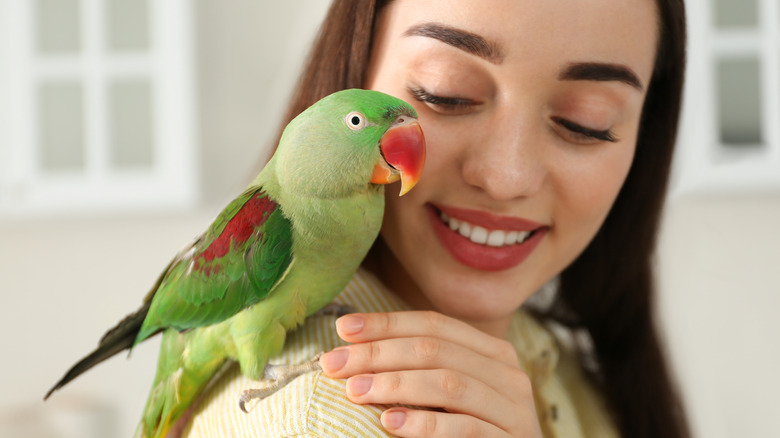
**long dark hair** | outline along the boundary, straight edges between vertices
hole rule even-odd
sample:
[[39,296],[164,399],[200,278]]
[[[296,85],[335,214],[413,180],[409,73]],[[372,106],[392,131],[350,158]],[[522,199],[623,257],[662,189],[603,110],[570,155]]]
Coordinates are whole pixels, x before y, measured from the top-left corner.
[[[622,436],[680,438],[689,436],[682,408],[665,361],[654,319],[654,287],[653,258],[678,125],[685,63],[685,14],[683,0],[657,0],[660,34],[655,68],[645,100],[634,162],[618,197],[603,226],[583,253],[561,274],[559,292],[552,307],[541,316],[590,334],[598,367],[591,372],[610,407]],[[365,81],[377,13],[391,0],[334,0],[321,29],[290,104],[284,124],[322,97],[344,88],[361,88]]]

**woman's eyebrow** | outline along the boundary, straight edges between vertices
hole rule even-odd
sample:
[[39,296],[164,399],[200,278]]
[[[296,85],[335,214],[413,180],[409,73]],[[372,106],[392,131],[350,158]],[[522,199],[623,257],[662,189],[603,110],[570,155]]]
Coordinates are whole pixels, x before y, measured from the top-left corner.
[[607,63],[573,63],[568,65],[559,73],[559,80],[576,80],[599,81],[617,81],[627,84],[640,91],[644,89],[642,83],[636,74],[629,68],[623,65]]
[[480,57],[494,64],[501,64],[505,55],[498,44],[490,41],[478,35],[446,25],[435,23],[424,23],[410,27],[404,32],[404,36],[420,36],[432,38],[443,42],[459,49]]

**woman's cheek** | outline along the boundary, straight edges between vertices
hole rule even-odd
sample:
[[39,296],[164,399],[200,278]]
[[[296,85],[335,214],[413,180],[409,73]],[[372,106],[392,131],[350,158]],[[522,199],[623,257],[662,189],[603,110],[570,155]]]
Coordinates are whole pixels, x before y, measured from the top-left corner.
[[566,224],[572,229],[578,229],[579,238],[573,239],[583,248],[588,244],[605,220],[620,191],[631,166],[634,154],[632,143],[622,141],[615,144],[599,145],[605,149],[588,159],[573,159],[558,175],[559,184],[557,204],[557,223]]

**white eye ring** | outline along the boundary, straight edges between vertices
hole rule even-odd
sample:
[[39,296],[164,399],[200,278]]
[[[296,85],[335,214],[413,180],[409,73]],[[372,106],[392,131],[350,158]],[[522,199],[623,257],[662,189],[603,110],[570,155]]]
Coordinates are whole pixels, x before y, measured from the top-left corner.
[[346,125],[352,130],[356,131],[361,130],[366,126],[366,121],[365,117],[361,112],[353,111],[346,115],[345,120]]

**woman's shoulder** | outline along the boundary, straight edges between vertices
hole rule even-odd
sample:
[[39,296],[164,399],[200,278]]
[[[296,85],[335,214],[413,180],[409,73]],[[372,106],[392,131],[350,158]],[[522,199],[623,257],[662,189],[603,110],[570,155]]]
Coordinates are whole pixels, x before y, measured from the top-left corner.
[[357,405],[346,399],[345,381],[330,378],[319,372],[308,373],[294,380],[287,386],[270,396],[248,407],[249,412],[245,413],[238,408],[238,399],[244,390],[256,387],[260,384],[243,376],[237,366],[233,366],[206,396],[182,436],[189,437],[384,437],[390,436],[381,426],[379,418],[385,407],[373,405]]
[[[389,436],[380,425],[379,417],[386,407],[373,405],[356,405],[346,398],[345,381],[330,378],[319,372],[311,372],[297,378],[280,390],[265,399],[247,406],[249,414],[239,410],[238,401],[244,390],[258,387],[263,384],[242,375],[237,364],[232,364],[205,393],[183,435],[187,437],[320,437],[342,436],[351,437],[384,437]],[[344,344],[335,332],[335,315],[319,314],[308,318],[300,328],[288,334],[283,352],[269,361],[273,364],[298,364],[311,359],[317,354]],[[369,273],[361,269],[355,275],[342,293],[334,300],[335,304],[344,305],[357,312],[397,311],[406,309],[402,302],[384,289],[380,282]]]

